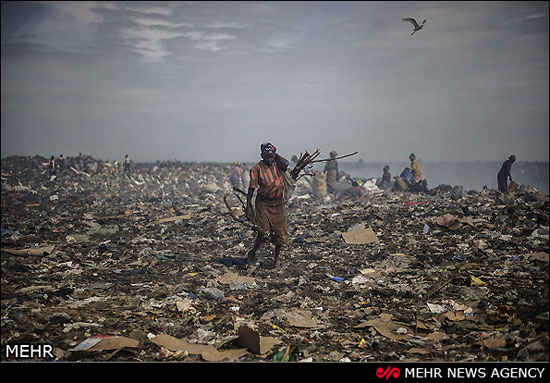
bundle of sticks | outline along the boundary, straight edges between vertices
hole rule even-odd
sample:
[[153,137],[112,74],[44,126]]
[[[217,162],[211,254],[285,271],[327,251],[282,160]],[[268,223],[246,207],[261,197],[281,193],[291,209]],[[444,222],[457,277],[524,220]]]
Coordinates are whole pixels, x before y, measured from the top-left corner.
[[301,177],[300,173],[306,166],[311,165],[316,157],[320,154],[320,150],[318,149],[315,151],[310,155],[306,150],[304,154],[301,153],[297,163],[295,166],[289,173],[293,180],[296,181]]
[[315,159],[320,153],[320,149],[318,149],[310,155],[307,151],[303,154],[301,154],[295,167],[289,172],[291,177],[296,181],[301,177],[300,173],[305,167],[314,163],[324,162],[334,160],[340,159],[352,156],[358,153],[357,151],[352,153],[332,158],[328,158],[316,160]]

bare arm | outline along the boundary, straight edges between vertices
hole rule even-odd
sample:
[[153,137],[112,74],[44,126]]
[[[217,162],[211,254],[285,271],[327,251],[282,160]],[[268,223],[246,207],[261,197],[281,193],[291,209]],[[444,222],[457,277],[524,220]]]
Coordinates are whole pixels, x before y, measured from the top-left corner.
[[246,206],[245,211],[246,216],[250,219],[252,219],[253,212],[252,205],[252,199],[255,189],[253,188],[249,188],[248,190]]

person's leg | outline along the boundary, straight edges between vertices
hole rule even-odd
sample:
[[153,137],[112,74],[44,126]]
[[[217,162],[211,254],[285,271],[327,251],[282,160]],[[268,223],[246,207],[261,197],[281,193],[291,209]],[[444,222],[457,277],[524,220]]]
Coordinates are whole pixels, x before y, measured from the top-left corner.
[[255,205],[255,211],[257,227],[258,232],[253,247],[248,254],[248,264],[254,264],[256,261],[256,253],[260,246],[262,242],[266,241],[268,237],[269,229],[269,221],[266,216],[265,207],[263,202],[256,198]]
[[498,189],[501,192],[506,192],[507,190],[507,184],[506,179],[499,174],[497,177]]
[[274,269],[276,269],[280,267],[280,252],[282,245],[275,245],[274,261],[272,267]]
[[254,264],[256,261],[256,253],[261,244],[262,240],[262,235],[260,234],[259,233],[255,240],[253,247],[249,252],[247,258],[247,263],[250,264]]

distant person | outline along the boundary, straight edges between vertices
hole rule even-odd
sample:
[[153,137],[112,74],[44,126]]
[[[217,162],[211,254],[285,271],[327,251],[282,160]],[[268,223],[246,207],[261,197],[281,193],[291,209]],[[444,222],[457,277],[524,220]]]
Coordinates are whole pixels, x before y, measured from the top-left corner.
[[63,155],[64,154],[60,154],[60,156],[58,160],[58,166],[60,173],[64,171],[65,165],[65,161]]
[[257,189],[255,204],[255,216],[258,228],[258,233],[253,247],[248,254],[247,262],[252,265],[256,260],[256,253],[262,242],[265,242],[271,239],[275,246],[274,260],[272,268],[278,268],[280,264],[279,256],[282,245],[288,244],[288,232],[283,194],[284,188],[283,173],[287,170],[289,162],[277,153],[275,146],[270,143],[265,143],[260,146],[262,160],[252,167],[250,171],[250,180],[245,211],[247,217],[253,218],[252,202],[252,198],[255,191]]
[[237,162],[234,162],[234,166],[231,172],[230,179],[231,184],[233,188],[237,188],[242,190],[242,180],[243,170],[239,161],[235,161]]
[[390,168],[387,164],[383,169],[383,173],[380,185],[381,190],[382,189],[391,189],[392,187],[391,179],[391,174],[389,171]]
[[130,175],[130,166],[131,162],[129,157],[127,153],[124,160],[124,169],[123,167],[124,172],[128,175]]
[[332,151],[328,154],[330,154],[330,159],[326,162],[324,170],[326,174],[326,179],[327,191],[334,194],[336,184],[338,177],[338,164],[336,159],[337,153],[336,151]]
[[77,160],[77,170],[82,171],[84,168],[84,162],[82,156],[80,151]]
[[250,173],[248,172],[246,168],[242,167],[243,171],[241,176],[242,188],[243,191],[248,190],[250,181]]
[[360,198],[362,195],[361,189],[358,181],[352,179],[351,183],[351,187],[350,187],[346,189],[340,194],[339,199],[341,201]]
[[423,181],[424,179],[423,175],[415,155],[413,152],[409,157],[411,164],[409,168],[409,170],[413,173],[413,177],[415,182]]
[[506,192],[508,189],[507,179],[508,180],[512,181],[511,172],[510,174],[512,164],[514,163],[516,159],[515,155],[511,155],[503,164],[500,170],[497,175],[498,190],[501,192]]
[[50,177],[55,176],[56,176],[56,162],[54,157],[53,154],[50,158],[48,165],[49,173]]

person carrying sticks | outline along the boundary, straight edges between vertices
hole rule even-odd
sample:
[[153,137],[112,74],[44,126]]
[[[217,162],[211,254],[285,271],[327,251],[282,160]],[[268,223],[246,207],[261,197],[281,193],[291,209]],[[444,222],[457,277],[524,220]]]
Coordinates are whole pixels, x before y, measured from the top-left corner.
[[[256,260],[256,253],[262,243],[271,240],[275,246],[274,259],[272,269],[280,267],[280,253],[282,245],[288,244],[288,230],[286,216],[284,196],[284,183],[283,176],[289,165],[288,161],[277,153],[275,146],[270,143],[264,143],[260,145],[262,159],[250,169],[250,182],[248,190],[245,212],[248,218],[256,221],[258,233],[253,246],[247,257],[247,264],[254,264]],[[252,209],[252,198],[257,188],[255,204]]]
[[[273,268],[278,268],[280,264],[280,256],[281,246],[289,243],[285,205],[291,197],[296,186],[296,182],[301,176],[300,171],[316,162],[323,162],[331,159],[314,160],[320,153],[319,149],[311,154],[307,152],[300,156],[293,168],[289,170],[289,162],[277,153],[275,146],[270,143],[263,143],[260,147],[262,160],[250,169],[250,182],[247,194],[247,199],[244,210],[247,219],[251,221],[252,225],[235,218],[225,198],[224,200],[233,218],[242,223],[258,231],[253,247],[247,254],[247,264],[254,264],[256,260],[256,253],[262,243],[271,241],[275,246]],[[331,157],[332,160],[351,156],[357,154],[356,152],[340,157]],[[257,188],[256,199],[253,207],[252,199]],[[237,189],[240,193],[246,193]]]

